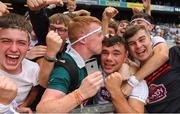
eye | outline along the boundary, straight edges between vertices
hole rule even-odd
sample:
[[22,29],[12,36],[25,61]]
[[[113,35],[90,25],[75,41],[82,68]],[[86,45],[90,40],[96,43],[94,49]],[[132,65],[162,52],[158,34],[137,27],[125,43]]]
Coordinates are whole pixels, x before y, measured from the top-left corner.
[[11,40],[7,39],[1,39],[0,42],[4,44],[10,44],[11,42]]
[[18,41],[18,45],[22,46],[26,46],[27,44],[27,42],[25,41]]
[[134,46],[136,44],[134,42],[130,42],[129,41],[128,46]]
[[139,42],[144,42],[145,40],[145,38],[141,38],[140,40],[139,38]]

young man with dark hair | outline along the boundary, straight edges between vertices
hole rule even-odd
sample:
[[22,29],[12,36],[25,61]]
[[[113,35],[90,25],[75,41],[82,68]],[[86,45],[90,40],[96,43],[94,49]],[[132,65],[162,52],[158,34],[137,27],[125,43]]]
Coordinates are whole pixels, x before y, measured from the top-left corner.
[[[154,48],[153,49],[153,54],[151,58],[144,64],[141,67],[134,75],[131,76],[135,76],[135,81],[132,81],[131,77],[129,80],[132,82],[137,82],[143,79],[147,76],[149,75],[162,65],[168,60],[169,49],[167,45],[165,40],[163,38],[159,37],[152,37],[151,35],[152,43]],[[131,24],[132,25],[141,25],[145,27],[149,33],[150,33],[154,26],[152,23],[152,17],[147,14],[143,13],[144,14],[136,14],[132,17]],[[137,84],[139,83],[131,83],[131,86],[129,83],[125,83],[123,87],[123,94],[124,92],[127,96],[130,93],[132,88]]]
[[[129,75],[124,77],[124,73],[120,72],[121,73],[118,73],[121,68],[126,60],[128,56],[128,53],[127,46],[125,43],[124,39],[116,35],[114,36],[110,36],[110,37],[103,40],[103,44],[101,56],[101,66],[103,74],[104,77],[106,81],[105,86],[101,87],[100,89],[94,98],[94,102],[98,104],[105,104],[109,102],[113,103],[115,108],[115,112],[122,113],[143,113],[144,111],[144,105],[146,104],[146,100],[148,95],[148,88],[146,82],[142,80],[139,85],[134,88],[133,89],[131,94],[130,94],[127,99],[123,94],[120,87],[121,87],[123,81],[128,81],[125,79],[129,79]],[[133,73],[135,73],[136,66],[134,64],[130,64],[128,70],[128,72]],[[119,79],[117,80],[114,79]]]
[[[175,59],[174,57],[180,57],[178,53],[174,53],[173,57],[169,58],[166,62],[149,75],[147,75],[145,79],[146,79],[149,89],[149,94],[148,103],[146,106],[147,111],[150,112],[163,113],[172,112],[170,113],[180,112],[180,105],[177,104],[180,102],[180,97],[179,93],[180,83],[179,85],[180,80],[180,76],[179,65],[175,65],[172,61],[176,61],[177,63],[180,61],[179,59],[173,60]],[[140,25],[135,25],[128,28],[124,35],[129,47],[129,53],[135,58],[140,61],[142,67],[148,61],[152,58],[154,53],[152,45],[152,40],[149,32],[144,26]],[[172,47],[178,49],[176,50],[180,50],[178,47]],[[170,53],[171,55],[171,51],[170,49]]]

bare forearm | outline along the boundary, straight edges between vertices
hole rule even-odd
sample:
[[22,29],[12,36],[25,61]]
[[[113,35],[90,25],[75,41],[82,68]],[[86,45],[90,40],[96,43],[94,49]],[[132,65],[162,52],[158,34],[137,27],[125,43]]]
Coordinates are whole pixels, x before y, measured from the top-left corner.
[[113,93],[111,93],[112,101],[113,104],[117,113],[137,113],[137,111],[136,111],[129,105],[127,100],[124,96],[121,90],[119,88],[119,90]]
[[46,112],[52,113],[69,112],[73,109],[79,105],[76,100],[77,100],[74,95],[75,94],[71,93],[67,95],[60,99],[60,98],[58,99],[50,100],[42,102],[41,101],[39,105],[38,103],[37,110],[37,112],[44,112],[48,113]]
[[109,20],[109,19],[104,18],[106,19],[104,19],[103,17],[102,22],[102,26],[103,34],[104,36],[108,34],[109,34],[108,28]]

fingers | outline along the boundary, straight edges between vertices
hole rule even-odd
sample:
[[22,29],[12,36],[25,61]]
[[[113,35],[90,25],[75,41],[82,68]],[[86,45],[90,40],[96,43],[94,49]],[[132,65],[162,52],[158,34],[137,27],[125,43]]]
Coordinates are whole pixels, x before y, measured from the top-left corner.
[[118,10],[112,7],[107,7],[104,12],[103,14],[104,16],[109,18],[110,19],[114,17],[115,17],[118,12]]
[[4,14],[9,13],[8,7],[2,2],[0,0],[0,16],[2,16]]
[[46,0],[27,0],[27,4],[29,8],[33,11],[35,11],[39,10],[44,7],[46,6]]
[[51,31],[47,34],[46,38],[47,48],[47,53],[51,55],[48,55],[54,57],[52,56],[56,56],[56,55],[59,51],[61,48],[63,41],[59,35],[57,35],[59,34],[53,31]]
[[62,0],[47,0],[46,3],[48,5],[52,4],[56,4],[61,6],[65,5],[64,4]]

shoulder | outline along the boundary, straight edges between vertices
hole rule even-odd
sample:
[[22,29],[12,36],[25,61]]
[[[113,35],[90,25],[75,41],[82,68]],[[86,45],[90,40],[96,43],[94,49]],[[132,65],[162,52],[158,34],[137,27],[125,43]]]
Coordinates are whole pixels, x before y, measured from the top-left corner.
[[153,36],[155,37],[151,37],[153,45],[152,43],[153,48],[154,47],[160,43],[166,43],[165,39],[159,36]]

